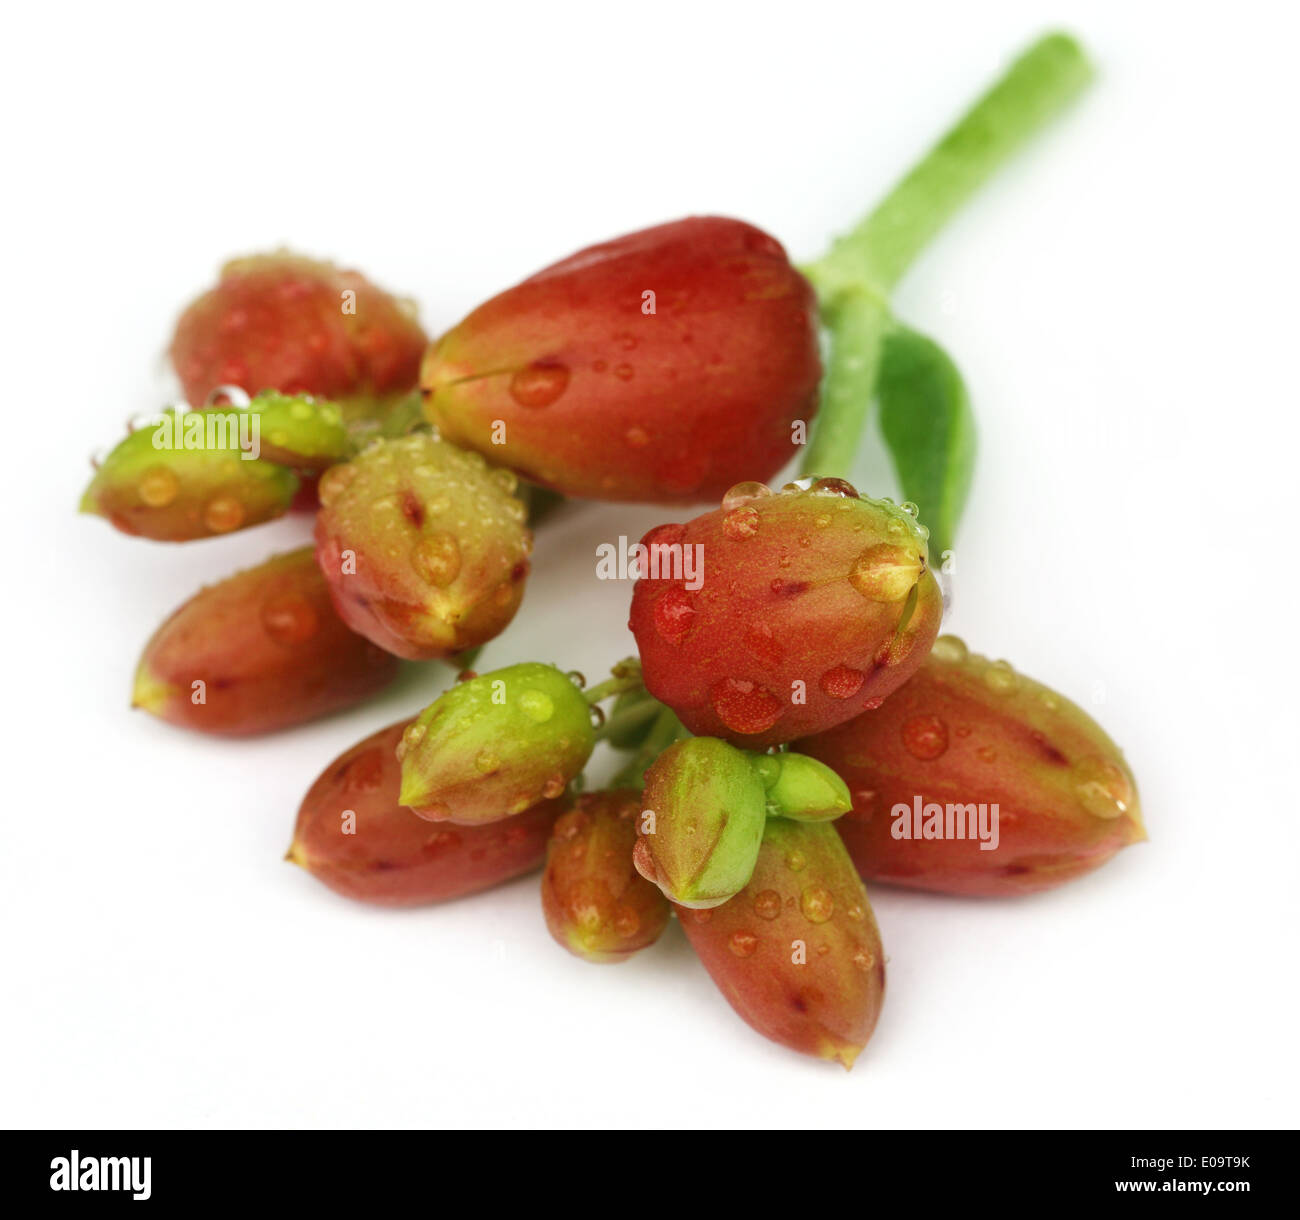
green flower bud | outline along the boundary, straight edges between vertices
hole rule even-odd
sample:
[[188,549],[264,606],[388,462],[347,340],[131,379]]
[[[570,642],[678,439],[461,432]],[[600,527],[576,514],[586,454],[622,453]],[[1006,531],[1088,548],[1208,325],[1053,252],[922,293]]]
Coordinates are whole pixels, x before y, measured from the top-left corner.
[[406,731],[397,749],[402,771],[400,802],[428,820],[480,824],[519,813],[542,800],[559,797],[589,759],[595,741],[589,706],[567,675],[550,665],[523,663],[478,676],[454,686],[431,704]]
[[759,852],[766,816],[766,793],[759,773],[745,753],[716,738],[690,738],[667,748],[646,773],[634,860],[638,870],[678,905],[695,908],[711,908],[724,902],[747,885]]
[[767,814],[802,821],[828,821],[840,817],[852,808],[852,799],[847,785],[830,767],[812,758],[797,753],[786,752],[774,754],[753,754],[749,755],[767,791]]

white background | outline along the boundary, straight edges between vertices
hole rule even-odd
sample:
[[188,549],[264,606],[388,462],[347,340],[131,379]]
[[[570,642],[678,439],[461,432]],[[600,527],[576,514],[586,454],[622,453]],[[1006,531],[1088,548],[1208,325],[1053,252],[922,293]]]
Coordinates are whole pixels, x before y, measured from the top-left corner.
[[[1296,1124],[1297,718],[1293,464],[1296,444],[1295,20],[1285,7],[1075,3],[709,5],[622,6],[224,5],[15,10],[3,46],[5,424],[4,785],[0,792],[0,1121],[9,1125],[1292,1125]],[[899,313],[946,344],[968,377],[982,443],[948,628],[1083,703],[1123,746],[1139,778],[1151,840],[1063,890],[1019,901],[966,901],[877,889],[872,894],[890,958],[888,1000],[875,1037],[851,1075],[771,1046],[735,1018],[674,927],[655,948],[621,967],[592,967],[561,952],[543,928],[535,878],[449,906],[395,913],[348,904],[282,859],[302,791],[353,740],[425,704],[448,678],[437,666],[368,707],[277,737],[233,745],[188,736],[126,709],[137,654],[159,620],[201,585],[306,538],[306,518],[187,547],[147,544],[74,512],[92,453],[170,392],[161,358],[176,313],[229,255],[283,245],[357,266],[385,287],[416,296],[431,332],[535,268],[595,240],[695,211],[747,217],[806,260],[858,216],[1029,37],[1059,22],[1086,40],[1102,72],[1086,101],[968,208],[923,257],[895,296]],[[522,617],[484,656],[489,667],[536,657],[597,674],[628,651],[627,586],[594,580],[594,546],[666,519],[659,509],[586,506],[542,532]],[[855,473],[874,494],[898,494],[874,444]]]

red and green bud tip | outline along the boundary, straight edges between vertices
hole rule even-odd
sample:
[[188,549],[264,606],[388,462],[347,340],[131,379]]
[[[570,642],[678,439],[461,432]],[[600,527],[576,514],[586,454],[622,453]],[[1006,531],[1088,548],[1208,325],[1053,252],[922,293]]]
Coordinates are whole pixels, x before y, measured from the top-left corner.
[[584,767],[594,748],[595,738],[590,707],[571,679],[552,665],[523,663],[471,678],[452,687],[431,704],[408,729],[398,748],[402,774],[400,801],[426,819],[471,824],[490,822],[519,813],[540,801],[559,797]]
[[478,450],[529,479],[570,496],[602,500],[692,504],[716,498],[739,479],[771,477],[794,456],[816,409],[820,372],[815,294],[775,239],[742,221],[701,216],[651,228],[577,252],[480,306],[431,348],[420,373],[426,413],[448,439]]
[[361,702],[389,684],[398,674],[398,660],[348,629],[334,611],[326,586],[309,547],[275,557],[201,591],[178,609],[157,630],[144,649],[135,675],[132,705],[179,727],[220,735],[243,736],[275,731],[311,720]]
[[758,770],[745,753],[716,738],[688,738],[664,750],[646,772],[634,859],[637,870],[676,904],[692,908],[710,908],[725,902],[748,884],[759,849],[766,815],[766,791]]
[[159,541],[184,542],[225,534],[274,519],[288,511],[300,484],[293,470],[256,457],[242,445],[252,434],[236,412],[166,411],[153,423],[132,432],[117,445],[99,465],[81,500],[80,511],[101,516],[122,532]]
[[629,624],[637,640],[647,690],[674,711],[692,733],[723,738],[752,749],[761,749],[832,727],[883,701],[917,669],[937,634],[943,606],[939,587],[929,568],[925,530],[903,506],[862,497],[844,480],[824,479],[803,490],[793,484],[775,495],[763,484],[747,483],[730,489],[720,508],[685,523],[659,526],[645,536]]
[[774,818],[768,820],[750,883],[730,901],[711,910],[680,911],[680,923],[706,968],[735,1011],[760,1034],[796,1051],[851,1066],[874,1029],[884,998],[885,962],[880,935],[864,889],[833,825]]
[[522,599],[532,542],[524,505],[514,494],[516,479],[508,470],[490,470],[482,458],[422,432],[401,438],[376,440],[353,460],[330,468],[320,479],[320,507],[315,530],[317,557],[341,617],[355,630],[387,650],[408,659],[445,658],[493,639],[510,623]]
[[410,906],[435,903],[478,892],[540,868],[554,821],[564,808],[563,801],[543,801],[518,816],[483,826],[434,826],[399,803],[400,770],[395,751],[408,722],[400,722],[371,735],[335,759],[316,780],[302,801],[288,858],[344,897],[389,906]]
[[200,406],[220,387],[237,386],[250,395],[266,389],[319,396],[339,402],[349,418],[377,414],[415,386],[427,338],[417,320],[413,304],[382,291],[357,272],[285,252],[234,259],[222,268],[218,284],[187,307],[177,324],[169,353],[190,405]]
[[580,795],[575,808],[563,815],[553,827],[542,884],[542,906],[547,925],[556,942],[577,956],[596,963],[620,962],[655,942],[666,927],[672,911],[659,889],[641,877],[632,864],[641,804],[637,791],[617,790]]
[[939,638],[925,664],[882,706],[826,733],[798,742],[798,748],[835,768],[853,793],[854,809],[836,825],[863,877],[901,885],[955,894],[1001,896],[1048,889],[1093,870],[1128,845],[1145,839],[1136,782],[1118,747],[1083,710],[1050,689],[1014,671],[1005,661],[991,661],[972,653],[954,635]]

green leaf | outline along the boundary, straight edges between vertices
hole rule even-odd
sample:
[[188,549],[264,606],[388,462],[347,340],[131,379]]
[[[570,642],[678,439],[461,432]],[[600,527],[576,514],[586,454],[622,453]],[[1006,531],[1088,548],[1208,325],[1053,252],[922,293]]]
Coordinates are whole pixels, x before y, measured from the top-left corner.
[[920,521],[929,528],[932,565],[938,567],[952,543],[971,483],[976,448],[974,419],[962,376],[946,352],[927,337],[898,323],[885,338],[877,387],[882,431],[906,499],[918,505]]

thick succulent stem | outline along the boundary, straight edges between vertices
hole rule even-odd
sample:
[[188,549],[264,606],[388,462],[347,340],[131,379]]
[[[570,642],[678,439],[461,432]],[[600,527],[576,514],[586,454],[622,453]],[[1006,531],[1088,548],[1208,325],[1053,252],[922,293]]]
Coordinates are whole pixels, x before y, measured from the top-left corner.
[[817,428],[803,463],[803,473],[843,477],[853,459],[866,417],[881,338],[890,323],[886,297],[919,253],[967,199],[1037,131],[1063,110],[1088,84],[1093,70],[1079,45],[1068,35],[1053,32],[1034,43],[854,229],[834,242],[824,259],[804,269],[816,288],[823,313],[832,333],[832,353]]

